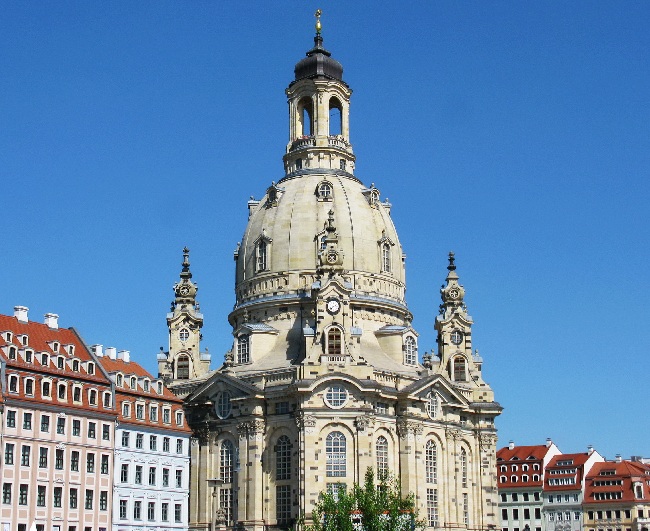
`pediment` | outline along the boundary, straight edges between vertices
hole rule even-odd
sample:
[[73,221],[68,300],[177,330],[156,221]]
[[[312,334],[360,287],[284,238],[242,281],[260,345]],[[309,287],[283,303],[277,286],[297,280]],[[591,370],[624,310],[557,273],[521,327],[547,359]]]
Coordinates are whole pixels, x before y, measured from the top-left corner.
[[234,332],[234,336],[238,336],[243,333],[244,334],[252,334],[267,333],[276,335],[280,333],[276,328],[264,323],[257,323],[245,322],[240,325]]
[[425,378],[414,383],[402,390],[400,394],[411,399],[427,400],[427,395],[434,390],[440,397],[442,402],[448,405],[460,407],[465,407],[469,405],[469,401],[455,388],[451,384],[444,376],[438,374]]
[[229,391],[234,398],[262,398],[262,393],[258,388],[239,379],[217,371],[204,384],[199,387],[191,394],[185,400],[188,405],[203,403],[208,400],[212,400],[217,394],[223,391]]

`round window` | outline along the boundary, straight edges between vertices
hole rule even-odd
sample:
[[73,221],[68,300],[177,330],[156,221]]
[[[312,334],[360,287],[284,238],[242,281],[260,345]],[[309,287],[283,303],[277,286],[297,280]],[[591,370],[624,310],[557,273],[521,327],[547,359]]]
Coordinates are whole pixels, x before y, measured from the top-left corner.
[[463,337],[462,333],[458,330],[454,330],[451,334],[451,340],[454,345],[460,345],[463,339]]
[[217,395],[215,407],[215,411],[217,415],[220,419],[224,419],[230,416],[232,407],[231,406],[231,396],[230,392],[226,391],[222,391]]
[[345,388],[339,385],[335,385],[328,388],[325,395],[325,402],[328,407],[333,408],[342,408],[346,403],[348,399],[348,394]]

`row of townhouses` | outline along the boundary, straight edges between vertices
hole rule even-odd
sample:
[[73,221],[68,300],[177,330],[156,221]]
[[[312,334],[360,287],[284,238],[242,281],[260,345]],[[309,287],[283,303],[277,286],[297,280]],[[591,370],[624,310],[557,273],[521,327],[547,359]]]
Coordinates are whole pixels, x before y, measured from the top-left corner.
[[545,445],[525,446],[515,446],[512,442],[497,452],[497,475],[501,523],[502,531],[647,531],[650,527],[650,468],[645,459],[634,457],[625,461],[618,455],[614,461],[607,460],[589,445],[587,452],[563,454],[549,438]]
[[131,531],[147,529],[187,529],[190,462],[190,430],[185,419],[181,400],[171,393],[163,383],[130,359],[129,352],[95,345],[89,348],[74,329],[59,328],[57,314],[47,314],[43,323],[30,321],[27,308],[17,306],[13,316],[0,315],[1,426],[0,435],[2,441],[0,522],[2,531]]

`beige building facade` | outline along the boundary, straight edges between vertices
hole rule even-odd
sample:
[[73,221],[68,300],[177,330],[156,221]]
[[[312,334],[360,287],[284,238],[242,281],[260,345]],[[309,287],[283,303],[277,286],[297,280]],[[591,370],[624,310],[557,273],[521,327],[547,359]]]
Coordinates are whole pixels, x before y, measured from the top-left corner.
[[[397,476],[405,493],[414,492],[420,514],[431,528],[492,529],[497,526],[496,437],[494,419],[502,410],[482,376],[482,359],[472,349],[472,319],[468,313],[452,252],[435,324],[438,337],[437,353],[419,355],[417,331],[411,326],[412,316],[406,304],[404,254],[390,215],[391,206],[373,184],[366,186],[355,174],[355,157],[350,140],[350,88],[343,80],[343,67],[324,48],[319,25],[313,47],[295,67],[295,78],[287,89],[290,134],[284,159],[285,177],[269,185],[261,199],[248,201],[249,220],[236,253],[236,303],[228,318],[233,330],[233,345],[220,369],[209,372],[199,346],[201,322],[188,264],[175,288],[176,302],[168,319],[171,349],[158,355],[161,374],[185,401],[187,417],[195,435],[191,448],[190,529],[291,529],[301,517],[309,519],[320,492],[361,481],[368,467]],[[178,359],[191,370],[179,372]]]

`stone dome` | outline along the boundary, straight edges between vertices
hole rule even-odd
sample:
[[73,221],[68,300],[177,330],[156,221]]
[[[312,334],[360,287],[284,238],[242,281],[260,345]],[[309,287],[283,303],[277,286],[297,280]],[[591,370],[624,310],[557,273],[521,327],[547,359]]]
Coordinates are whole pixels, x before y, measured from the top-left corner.
[[[338,239],[338,247],[342,255],[342,269],[357,298],[382,300],[405,310],[405,276],[402,250],[390,213],[390,204],[380,201],[378,188],[364,186],[358,179],[342,171],[316,169],[295,172],[270,187],[261,201],[249,201],[250,217],[237,255],[236,276],[236,307],[273,298],[295,299],[316,281],[319,256],[329,217],[331,214]],[[266,264],[260,264],[260,242],[264,242]]]

